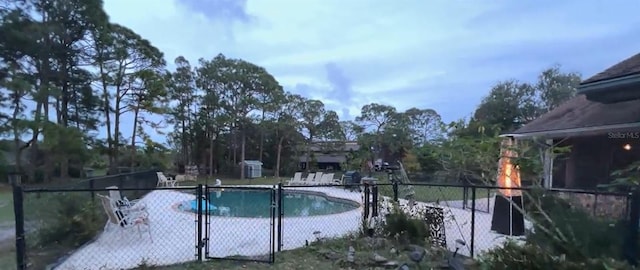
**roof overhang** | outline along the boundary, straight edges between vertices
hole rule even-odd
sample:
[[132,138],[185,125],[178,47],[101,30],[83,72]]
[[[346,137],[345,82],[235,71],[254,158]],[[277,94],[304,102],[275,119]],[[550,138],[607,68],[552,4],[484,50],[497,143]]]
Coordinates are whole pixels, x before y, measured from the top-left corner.
[[578,87],[578,94],[585,94],[588,100],[605,103],[613,103],[627,100],[640,99],[640,73],[607,80],[605,80],[582,84]]
[[593,136],[607,134],[611,134],[623,132],[640,132],[640,122],[636,122],[634,123],[629,123],[621,124],[586,127],[555,130],[540,131],[524,133],[512,133],[499,135],[502,137],[512,137],[516,139],[543,138],[551,139],[556,138],[561,138],[581,136]]

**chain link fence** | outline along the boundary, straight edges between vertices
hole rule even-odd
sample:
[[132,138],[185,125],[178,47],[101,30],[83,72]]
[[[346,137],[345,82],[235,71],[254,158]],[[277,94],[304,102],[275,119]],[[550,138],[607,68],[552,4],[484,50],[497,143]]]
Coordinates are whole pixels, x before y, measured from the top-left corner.
[[593,239],[575,240],[584,245],[607,244],[612,256],[634,261],[638,253],[637,239],[640,208],[640,196],[632,194],[594,191],[514,188],[509,189],[489,186],[462,185],[458,186],[427,183],[393,184],[371,182],[343,184],[336,181],[319,185],[228,186],[157,187],[157,174],[153,171],[127,175],[93,178],[70,186],[57,188],[14,188],[17,234],[18,269],[45,269],[54,266],[58,269],[126,269],[219,259],[266,262],[275,262],[275,252],[303,248],[335,239],[374,239],[376,235],[400,232],[412,224],[397,214],[401,211],[426,225],[430,244],[472,258],[510,241],[541,241],[532,222],[570,232],[578,230],[598,236]]

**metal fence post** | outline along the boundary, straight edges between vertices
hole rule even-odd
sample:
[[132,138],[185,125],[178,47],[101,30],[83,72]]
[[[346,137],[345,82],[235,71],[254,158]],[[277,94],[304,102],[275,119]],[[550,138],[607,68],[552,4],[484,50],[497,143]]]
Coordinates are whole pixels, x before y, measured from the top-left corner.
[[94,192],[95,186],[94,181],[93,179],[89,179],[89,189],[91,189],[91,200],[94,201],[95,201],[95,190]]
[[462,208],[463,210],[467,208],[468,198],[469,197],[468,193],[469,189],[468,188],[466,180],[463,185],[463,196],[462,200],[463,200],[462,204]]
[[282,226],[283,208],[283,192],[282,183],[278,183],[277,198],[277,246],[278,244],[277,250],[278,252],[282,250],[282,244],[283,246],[282,239],[283,239],[282,234],[283,230]]
[[378,215],[378,202],[377,204],[378,198],[378,187],[377,185],[373,185],[371,188],[372,197],[371,208],[372,217],[377,217]]
[[13,184],[13,196],[15,219],[15,236],[16,258],[16,265],[18,270],[23,270],[27,269],[26,260],[26,247],[25,238],[24,221],[23,188],[19,185]]
[[476,188],[475,186],[471,186],[471,229],[470,250],[470,257],[472,258],[474,257],[475,241],[475,228],[476,222],[475,224],[476,214]]
[[396,181],[394,181],[392,186],[393,192],[393,200],[396,202],[398,202],[398,182]]
[[274,263],[275,261],[275,254],[276,250],[275,246],[277,242],[275,238],[276,230],[275,218],[276,220],[278,198],[276,186],[272,186],[271,193],[270,204],[271,202],[271,235],[270,239],[271,244],[270,251],[270,263]]
[[196,187],[197,213],[197,222],[196,220],[197,226],[196,230],[197,234],[196,239],[196,245],[197,259],[200,263],[203,258],[202,249],[203,245],[202,234],[202,223],[203,211],[202,207],[203,185],[199,183]]
[[369,186],[370,185],[366,184],[364,186],[364,217],[365,221],[368,217],[369,219],[370,203],[370,193]]
[[627,261],[633,266],[637,266],[638,242],[639,231],[640,223],[640,191],[634,190],[631,195],[631,202],[629,220],[628,236],[626,237],[626,241],[623,253]]

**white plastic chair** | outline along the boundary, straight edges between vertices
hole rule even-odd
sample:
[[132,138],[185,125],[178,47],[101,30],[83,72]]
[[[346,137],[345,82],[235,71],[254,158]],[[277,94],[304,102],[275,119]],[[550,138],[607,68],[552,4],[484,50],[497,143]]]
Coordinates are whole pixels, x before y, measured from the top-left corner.
[[295,176],[289,180],[287,184],[288,185],[297,184],[302,183],[302,172],[297,172],[293,175]]
[[144,203],[140,203],[140,200],[129,200],[125,197],[122,197],[120,192],[117,186],[111,186],[106,188],[109,192],[109,197],[111,200],[113,207],[117,207],[126,208],[126,210],[130,212],[133,211],[141,211],[146,209],[146,205]]
[[335,174],[333,173],[327,173],[329,174],[324,174],[321,179],[320,184],[325,185],[330,185],[334,183],[333,178]]
[[170,177],[166,177],[162,172],[157,172],[158,181],[157,183],[157,187],[175,187],[176,181],[176,180]]
[[322,172],[318,172],[314,175],[316,176],[311,180],[311,182],[307,184],[311,185],[317,185],[321,184],[321,181],[323,174]]
[[148,212],[144,211],[136,211],[132,212],[122,211],[119,209],[113,207],[111,198],[103,195],[97,194],[108,218],[106,225],[105,223],[104,231],[108,232],[113,230],[117,230],[123,232],[131,229],[136,228],[140,237],[142,237],[142,233],[143,229],[146,229],[152,242],[153,240],[151,233],[151,224]]

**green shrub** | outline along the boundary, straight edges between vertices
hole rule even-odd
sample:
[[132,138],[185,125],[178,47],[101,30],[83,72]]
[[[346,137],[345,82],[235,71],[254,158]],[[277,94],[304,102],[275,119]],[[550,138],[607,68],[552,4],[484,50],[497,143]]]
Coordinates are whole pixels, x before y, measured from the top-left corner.
[[[614,221],[595,218],[582,209],[573,207],[565,200],[556,196],[538,196],[538,201],[545,213],[532,208],[528,210],[529,214],[538,226],[527,238],[527,242],[541,247],[556,254],[564,254],[569,258],[575,259],[603,257],[622,258],[622,249],[627,229],[622,221]],[[542,228],[553,228],[551,235],[543,231]],[[550,218],[544,218],[544,214]]]
[[83,194],[75,194],[71,193],[63,194],[55,193],[57,194],[42,194],[39,199],[27,200],[27,204],[25,208],[25,212],[30,211],[29,215],[34,215],[38,221],[35,225],[35,238],[30,244],[40,247],[46,247],[50,245],[57,245],[67,247],[77,247],[87,242],[97,235],[101,230],[106,222],[106,218],[99,204],[91,201],[90,197]]
[[633,269],[627,264],[621,261],[617,261],[613,259],[598,257],[575,261],[571,260],[564,256],[546,250],[533,244],[529,244],[520,245],[516,243],[508,241],[500,247],[491,250],[481,256],[479,260],[481,269],[502,270],[509,270],[513,269],[528,270],[548,269],[561,270],[614,270]]
[[419,218],[412,217],[403,211],[395,203],[390,212],[385,216],[386,218],[383,226],[383,230],[386,235],[392,237],[400,237],[412,244],[424,245],[429,236],[429,230],[424,220]]
[[539,191],[532,191],[526,196],[525,207],[528,215],[532,220],[535,226],[533,230],[527,234],[526,243],[521,245],[511,242],[506,243],[501,247],[492,250],[481,257],[481,261],[484,269],[558,269],[562,270],[603,269],[632,269],[621,261],[623,257],[623,246],[627,229],[622,222],[606,220],[593,217],[583,209],[572,207],[570,203],[564,199]]

